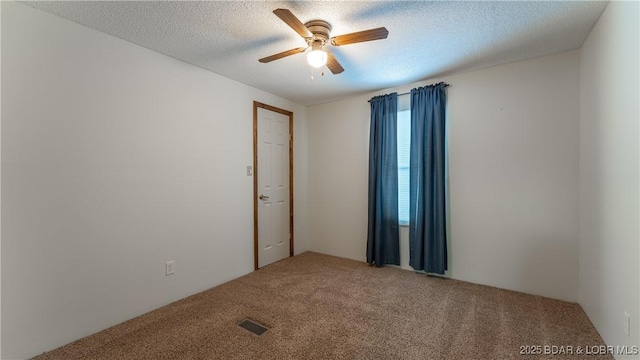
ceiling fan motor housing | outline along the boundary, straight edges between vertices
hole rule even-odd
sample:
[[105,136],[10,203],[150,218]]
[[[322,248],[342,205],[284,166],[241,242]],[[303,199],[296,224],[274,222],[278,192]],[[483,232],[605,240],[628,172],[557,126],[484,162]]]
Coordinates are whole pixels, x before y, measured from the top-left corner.
[[321,20],[313,20],[304,24],[307,29],[313,34],[313,38],[306,40],[311,44],[316,41],[321,41],[323,46],[329,39],[331,30],[331,26],[328,22]]

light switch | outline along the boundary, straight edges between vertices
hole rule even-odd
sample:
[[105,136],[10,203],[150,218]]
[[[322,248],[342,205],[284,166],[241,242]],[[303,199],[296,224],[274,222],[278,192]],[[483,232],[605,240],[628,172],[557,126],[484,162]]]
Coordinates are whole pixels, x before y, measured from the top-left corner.
[[246,167],[246,172],[247,176],[252,176],[253,174],[253,169],[251,165],[250,165]]

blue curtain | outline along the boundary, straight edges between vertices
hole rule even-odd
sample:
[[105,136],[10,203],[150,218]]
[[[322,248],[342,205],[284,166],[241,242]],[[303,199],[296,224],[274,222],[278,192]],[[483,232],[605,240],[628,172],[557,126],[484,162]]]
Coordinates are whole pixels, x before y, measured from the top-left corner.
[[446,146],[445,117],[446,91],[444,82],[435,85],[427,86],[411,90],[411,138],[410,161],[410,207],[409,222],[410,264],[414,269],[434,273],[443,274],[447,268],[446,199],[446,184],[445,179],[446,161],[445,152]]
[[369,152],[368,216],[367,257],[367,263],[379,266],[386,264],[400,265],[399,246],[398,201],[397,134],[397,92],[392,94],[374,97],[370,100],[371,116]]

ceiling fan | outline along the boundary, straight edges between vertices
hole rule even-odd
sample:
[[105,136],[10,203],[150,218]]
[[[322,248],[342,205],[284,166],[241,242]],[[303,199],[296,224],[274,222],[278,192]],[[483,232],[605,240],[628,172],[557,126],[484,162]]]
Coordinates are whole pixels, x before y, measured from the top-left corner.
[[388,30],[384,27],[361,31],[332,37],[330,36],[331,26],[328,22],[321,20],[313,20],[304,24],[294,15],[288,9],[277,9],[272,12],[282,20],[301,36],[304,38],[308,46],[295,48],[260,59],[259,62],[266,63],[292,55],[304,52],[309,48],[312,50],[307,54],[307,58],[310,65],[316,68],[326,65],[333,74],[339,74],[345,70],[330,51],[324,47],[328,44],[339,46],[387,38],[388,34]]

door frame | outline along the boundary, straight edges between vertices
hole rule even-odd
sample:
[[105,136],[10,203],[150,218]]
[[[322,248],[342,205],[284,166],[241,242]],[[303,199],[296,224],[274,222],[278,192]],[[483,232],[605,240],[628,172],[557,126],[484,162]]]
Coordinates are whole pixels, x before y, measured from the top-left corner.
[[257,149],[258,145],[258,109],[260,108],[282,114],[289,117],[289,208],[289,228],[290,236],[289,257],[293,256],[294,252],[294,212],[293,189],[293,112],[255,101],[253,101],[253,170],[253,188],[254,220],[254,270],[258,270],[258,256],[259,252],[258,241],[258,234],[259,230],[258,225],[258,153]]

